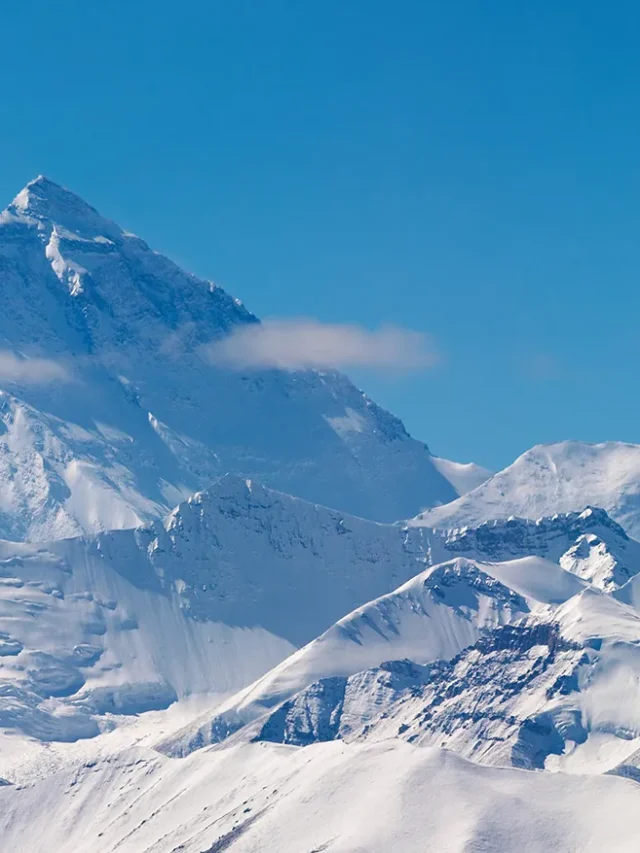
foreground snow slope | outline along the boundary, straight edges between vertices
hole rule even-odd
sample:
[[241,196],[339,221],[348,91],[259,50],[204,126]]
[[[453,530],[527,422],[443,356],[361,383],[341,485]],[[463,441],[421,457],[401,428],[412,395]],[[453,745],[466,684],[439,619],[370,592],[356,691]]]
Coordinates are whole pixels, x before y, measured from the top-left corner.
[[439,749],[414,747],[398,740],[369,745],[322,744],[302,749],[255,743],[217,752],[202,750],[181,761],[140,749],[80,765],[32,786],[0,788],[0,830],[4,853],[77,853],[84,850],[99,853],[191,853],[296,853],[328,850],[337,853],[422,853],[427,850],[457,853],[476,851],[538,853],[635,853],[640,825],[640,787],[627,779],[607,777],[566,776],[481,767]]
[[505,518],[511,515],[532,518],[581,510],[587,505],[602,507],[633,536],[640,536],[640,446],[618,442],[591,444],[575,441],[567,441],[555,444],[537,446],[526,452],[511,465],[465,495],[449,504],[426,511],[411,522],[417,525],[451,528],[467,525],[475,526],[489,519]]
[[365,517],[390,521],[454,499],[459,493],[435,463],[426,446],[408,436],[400,421],[381,409],[336,372],[263,370],[235,372],[214,366],[207,357],[207,346],[241,326],[259,322],[240,303],[217,286],[189,275],[68,191],[42,177],[30,183],[0,216],[0,357],[2,364],[0,383],[0,537],[16,540],[43,540],[103,529],[132,526],[166,512],[181,499],[228,471],[255,478],[273,487]]

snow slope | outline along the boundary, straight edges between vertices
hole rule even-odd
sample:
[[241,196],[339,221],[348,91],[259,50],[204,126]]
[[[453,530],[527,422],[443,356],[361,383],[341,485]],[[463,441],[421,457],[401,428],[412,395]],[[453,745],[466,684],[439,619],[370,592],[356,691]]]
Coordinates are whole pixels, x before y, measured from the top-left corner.
[[[380,664],[357,672],[358,655],[351,676],[340,675],[348,666],[336,664],[325,638],[297,653],[219,709],[210,733],[219,733],[229,708],[244,716],[245,727],[231,740],[262,740],[304,746],[314,742],[341,739],[352,742],[400,737],[414,743],[444,746],[478,762],[496,765],[595,773],[614,772],[619,764],[634,764],[640,744],[640,612],[575,579],[569,583],[558,567],[544,567],[535,557],[516,562],[482,567],[531,592],[533,582],[537,599],[556,599],[553,605],[503,610],[502,618],[480,625],[475,639],[452,654],[429,657],[429,649],[434,647],[431,632],[444,631],[442,614],[435,623],[427,608],[414,618],[423,618],[423,643],[417,642],[406,658],[398,659],[392,652],[407,650],[402,628],[388,642],[388,660],[383,662],[379,641],[371,643],[370,660],[378,651]],[[470,603],[469,573],[448,578],[453,567],[444,565],[425,574],[427,580],[445,569],[441,609],[465,601],[458,614],[478,623]],[[160,746],[171,754],[184,754],[196,741],[188,742],[181,731]],[[301,665],[305,650],[318,675],[317,654],[326,651],[323,674],[313,683]],[[546,573],[546,592],[541,596],[540,571]],[[403,589],[386,598],[402,600]],[[349,650],[345,642],[341,655],[348,660]]]
[[207,345],[241,325],[259,322],[240,303],[215,285],[188,274],[60,186],[42,177],[32,181],[0,216],[0,478],[5,485],[0,500],[0,536],[14,540],[44,540],[134,525],[163,514],[188,494],[207,486],[217,476],[231,472],[357,515],[390,521],[456,498],[459,493],[435,463],[426,446],[412,439],[398,420],[374,404],[338,372],[251,370],[237,372],[216,367],[207,360]]
[[581,510],[588,505],[602,507],[633,536],[640,536],[640,446],[618,442],[596,444],[574,441],[568,441],[555,444],[536,446],[522,455],[511,465],[465,495],[447,505],[426,511],[409,523],[432,527],[455,528],[467,525],[474,527],[486,520],[514,516],[533,518]]
[[90,737],[115,724],[114,717],[164,708],[193,692],[223,693],[239,689],[295,650],[289,642],[258,625],[242,626],[192,619],[174,588],[132,553],[135,543],[126,531],[89,543],[79,539],[52,544],[51,548],[37,550],[0,542],[0,727],[44,741],[70,741]]
[[[497,561],[538,553],[543,556],[527,581],[549,586],[541,566],[552,565],[559,576],[581,586],[576,576],[562,571],[558,564],[571,554],[571,568],[584,577],[595,566],[591,548],[584,560],[576,555],[576,544],[590,537],[597,539],[601,569],[625,579],[640,570],[640,547],[600,510],[532,522],[512,520],[450,535],[418,528],[407,529],[354,518],[228,475],[181,504],[162,523],[41,544],[0,543],[0,726],[46,741],[85,739],[118,722],[122,715],[163,707],[194,693],[220,694],[239,690],[358,607],[402,585],[429,566],[459,556]],[[477,638],[477,629],[465,615],[448,612],[445,623],[432,620],[429,658],[452,655]],[[378,625],[344,675],[394,657],[387,649],[384,626]],[[409,614],[398,614],[407,646],[397,646],[395,656],[407,656],[418,640],[425,644],[424,626]],[[518,599],[525,587],[512,571],[506,582]],[[501,617],[481,604],[475,605],[481,622]],[[446,611],[423,600],[420,606],[440,615]],[[346,649],[339,645],[330,652],[339,661]],[[371,656],[371,638],[382,640]],[[321,667],[313,670],[318,678],[329,673]],[[496,568],[491,576],[506,583]],[[348,643],[352,658],[357,644]],[[415,597],[406,597],[410,611]]]
[[[559,605],[586,588],[586,583],[555,564],[537,557],[527,557],[518,560],[492,564],[459,558],[431,567],[396,590],[357,609],[240,693],[221,705],[213,716],[193,723],[160,744],[159,748],[171,755],[184,755],[204,745],[225,740],[228,736],[248,726],[242,737],[260,737],[277,727],[291,725],[298,711],[290,699],[303,691],[302,713],[312,721],[305,703],[311,700],[317,711],[327,699],[330,711],[319,725],[315,720],[305,734],[311,739],[327,739],[327,733],[337,735],[340,718],[334,702],[344,703],[345,678],[388,661],[406,659],[418,665],[452,659],[496,628],[520,620],[532,611],[547,611],[550,605]],[[304,722],[301,726],[295,721],[296,737],[285,737],[286,742],[304,744]],[[303,692],[317,682],[325,682],[319,691]],[[378,702],[373,699],[364,713],[367,717]]]
[[640,786],[624,778],[572,776],[570,786],[564,776],[482,767],[440,749],[416,747],[398,740],[366,745],[330,743],[298,749],[268,744],[248,744],[221,751],[202,750],[183,760],[170,759],[142,748],[78,765],[33,785],[0,788],[0,828],[4,853],[85,853],[223,853],[300,853],[306,851],[345,853],[423,853],[426,849],[451,853],[514,853],[548,853],[549,849],[563,853],[635,853],[640,825]]

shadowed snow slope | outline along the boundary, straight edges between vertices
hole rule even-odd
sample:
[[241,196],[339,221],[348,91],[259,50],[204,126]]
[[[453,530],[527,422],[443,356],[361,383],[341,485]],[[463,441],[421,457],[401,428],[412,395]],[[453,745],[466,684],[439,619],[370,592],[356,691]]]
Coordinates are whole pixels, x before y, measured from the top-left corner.
[[0,357],[0,478],[4,484],[0,501],[0,536],[16,540],[41,540],[118,527],[130,527],[164,513],[180,499],[229,471],[358,515],[391,521],[458,497],[459,491],[441,474],[426,446],[409,437],[399,420],[378,407],[337,372],[260,370],[239,372],[216,368],[206,360],[206,345],[240,326],[258,322],[241,304],[218,287],[189,275],[69,192],[42,177],[28,185],[0,217]]
[[640,829],[640,787],[626,778],[573,776],[568,784],[565,776],[482,767],[439,749],[414,747],[398,740],[368,745],[326,743],[299,750],[270,744],[247,744],[217,752],[202,750],[179,762],[141,749],[77,766],[31,786],[0,789],[0,827],[4,853],[85,853],[223,853],[298,853],[323,850],[339,853],[421,853],[425,851],[519,853],[635,853]]
[[0,728],[16,730],[43,741],[71,741],[97,735],[110,715],[129,715],[166,707],[177,699],[195,692],[227,692],[243,686],[294,650],[289,642],[258,625],[230,626],[218,621],[192,619],[170,579],[161,578],[150,563],[142,561],[133,538],[126,530],[97,541],[70,540],[36,552],[0,542]]
[[572,441],[538,446],[523,454],[510,466],[454,502],[425,512],[413,520],[412,524],[451,528],[467,525],[475,526],[488,519],[505,518],[511,515],[532,518],[581,510],[587,505],[602,507],[632,535],[640,535],[640,446],[615,442],[596,444]]

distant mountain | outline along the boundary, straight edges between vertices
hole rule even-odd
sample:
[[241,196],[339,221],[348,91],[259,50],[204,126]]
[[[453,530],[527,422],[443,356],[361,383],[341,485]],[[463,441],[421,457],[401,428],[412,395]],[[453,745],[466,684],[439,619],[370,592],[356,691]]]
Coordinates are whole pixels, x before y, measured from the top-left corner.
[[534,519],[543,516],[582,510],[587,505],[601,507],[631,535],[640,536],[640,445],[611,442],[596,444],[572,441],[536,446],[519,457],[514,463],[450,504],[422,512],[411,524],[445,528],[456,528],[466,525],[474,527],[487,520],[507,518],[512,515]]
[[364,518],[392,521],[452,500],[484,475],[477,469],[434,459],[425,445],[410,438],[400,421],[377,406],[338,372],[223,369],[208,363],[204,347],[240,326],[259,322],[240,303],[217,286],[186,273],[141,240],[103,217],[77,196],[41,176],[26,186],[0,217],[0,477],[4,485],[0,501],[0,537],[16,540],[42,540],[137,525],[164,513],[184,497],[229,471]]

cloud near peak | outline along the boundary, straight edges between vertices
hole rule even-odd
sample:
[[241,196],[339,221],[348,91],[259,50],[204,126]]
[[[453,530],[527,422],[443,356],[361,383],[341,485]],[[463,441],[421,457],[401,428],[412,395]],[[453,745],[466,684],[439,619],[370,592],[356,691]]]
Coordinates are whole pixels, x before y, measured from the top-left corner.
[[30,385],[44,385],[56,382],[71,382],[71,376],[69,372],[63,365],[56,361],[43,358],[21,358],[17,356],[10,350],[0,350],[0,381]]
[[346,369],[363,368],[386,371],[399,371],[403,372],[428,368],[438,363],[439,357],[429,336],[424,333],[392,326],[371,330],[355,324],[329,324],[306,318],[274,319],[238,327],[227,337],[207,346],[207,356],[213,363],[235,369],[259,368],[302,369]]

